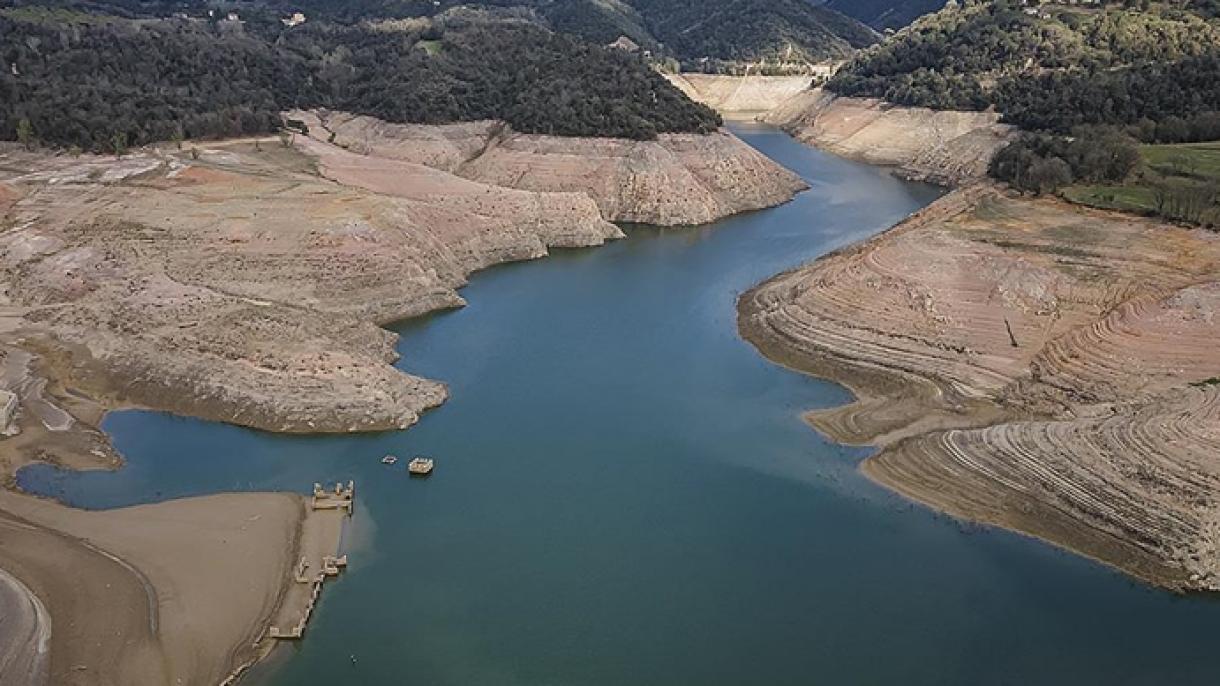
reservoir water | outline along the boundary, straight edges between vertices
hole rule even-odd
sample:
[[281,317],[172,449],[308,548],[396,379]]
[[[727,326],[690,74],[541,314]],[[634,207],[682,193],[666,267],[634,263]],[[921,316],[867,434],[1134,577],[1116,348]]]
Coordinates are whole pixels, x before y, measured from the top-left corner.
[[[868,451],[829,444],[801,422],[801,411],[845,402],[844,389],[769,364],[736,334],[734,298],[766,277],[886,228],[934,199],[940,191],[808,149],[773,129],[739,124],[741,138],[807,179],[813,188],[784,206],[689,230],[629,229],[629,238],[601,249],[563,251],[544,261],[500,267],[478,274],[463,292],[470,306],[400,325],[401,368],[449,383],[452,399],[407,432],[331,437],[280,436],[153,412],[114,412],[103,424],[129,463],[120,472],[67,473],[43,465],[21,471],[20,485],[82,507],[103,508],[227,490],[307,490],[313,481],[357,480],[359,506],[345,542],[352,566],[326,589],[304,641],[281,649],[242,683],[262,686],[377,684],[432,686],[792,686],[853,684],[952,685],[1217,684],[1220,678],[1216,641],[1220,605],[1205,597],[1180,598],[1142,586],[1105,567],[1009,533],[965,525],[905,502],[862,479],[854,467]],[[379,464],[384,453],[434,455],[438,470],[425,482]]]

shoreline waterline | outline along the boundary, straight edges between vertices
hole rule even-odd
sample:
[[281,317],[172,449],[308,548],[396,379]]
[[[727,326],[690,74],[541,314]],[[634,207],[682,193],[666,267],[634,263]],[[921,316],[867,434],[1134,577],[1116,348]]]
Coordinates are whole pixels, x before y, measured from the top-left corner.
[[[104,425],[129,463],[114,474],[58,475],[46,468],[26,475],[49,491],[102,507],[204,491],[300,488],[299,474],[360,483],[362,508],[352,520],[352,568],[325,593],[307,639],[254,668],[241,683],[272,686],[336,682],[447,684],[805,684],[811,681],[973,685],[997,674],[1034,683],[1133,683],[1154,673],[1177,683],[1209,683],[1205,628],[1219,616],[1203,602],[1176,602],[1098,566],[1007,533],[972,527],[911,505],[860,476],[855,466],[870,451],[831,444],[808,429],[802,413],[851,400],[847,390],[774,365],[737,335],[735,302],[740,293],[772,275],[884,229],[940,194],[938,190],[897,181],[887,174],[809,150],[771,129],[750,126],[747,141],[805,173],[813,188],[788,205],[686,231],[631,230],[625,242],[478,273],[463,292],[470,305],[397,326],[403,369],[449,383],[452,398],[409,431],[357,436],[279,436],[148,412],[114,412]],[[376,462],[386,453],[435,455],[438,471],[428,482],[408,482]],[[877,635],[889,636],[886,661],[874,659]],[[1115,641],[1139,641],[1143,651],[1113,651]]]

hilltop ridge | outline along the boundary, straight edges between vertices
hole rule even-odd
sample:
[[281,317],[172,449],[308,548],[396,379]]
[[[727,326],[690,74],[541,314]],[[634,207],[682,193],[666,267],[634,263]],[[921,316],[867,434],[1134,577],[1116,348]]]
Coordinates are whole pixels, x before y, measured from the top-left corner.
[[314,20],[288,28],[275,16],[251,14],[249,20],[187,17],[135,18],[38,5],[0,10],[0,33],[7,48],[0,57],[0,139],[114,153],[155,141],[226,137],[265,133],[281,128],[280,112],[299,107],[325,107],[352,111],[395,122],[434,124],[499,118],[519,131],[554,135],[614,137],[649,140],[665,132],[708,133],[720,127],[719,115],[687,98],[637,56],[575,40],[532,23],[479,13],[459,12],[410,22],[342,24]]
[[1067,133],[1079,125],[1145,126],[1170,117],[1189,119],[1213,114],[1220,108],[1220,23],[1207,3],[1189,0],[1154,2],[1142,7],[1114,4],[1087,6],[1053,3],[1029,8],[1011,0],[954,5],[922,18],[887,41],[858,54],[825,85],[839,95],[881,98],[893,104],[933,108],[978,111],[995,108],[1007,122],[1025,129]]

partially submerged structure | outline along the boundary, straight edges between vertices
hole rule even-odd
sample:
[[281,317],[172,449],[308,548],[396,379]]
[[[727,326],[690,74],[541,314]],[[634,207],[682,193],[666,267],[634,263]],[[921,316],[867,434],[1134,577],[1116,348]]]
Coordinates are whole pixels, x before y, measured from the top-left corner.
[[347,556],[337,554],[345,520],[351,515],[354,498],[354,482],[350,481],[345,485],[337,482],[331,490],[326,488],[315,482],[308,513],[301,531],[300,556],[292,572],[292,583],[274,622],[267,632],[268,637],[278,639],[298,639],[302,637],[320,595],[323,582],[328,578],[335,577],[347,564]]

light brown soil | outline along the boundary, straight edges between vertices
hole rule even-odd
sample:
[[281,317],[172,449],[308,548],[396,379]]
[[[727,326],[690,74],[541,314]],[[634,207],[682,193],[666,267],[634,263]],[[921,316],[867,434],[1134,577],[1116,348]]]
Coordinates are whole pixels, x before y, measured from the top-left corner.
[[1220,236],[1056,203],[1015,198],[985,184],[956,191],[887,233],[770,280],[745,295],[738,304],[743,334],[775,360],[842,382],[857,392],[857,403],[809,415],[813,425],[840,441],[884,447],[861,467],[867,475],[911,497],[954,514],[1032,534],[1116,566],[1146,580],[1173,588],[1220,588],[1220,458],[1220,388],[1206,382],[1219,374]]
[[991,157],[1015,135],[1012,127],[998,123],[999,115],[991,112],[936,111],[924,108],[898,107],[877,99],[838,97],[819,88],[807,90],[786,100],[763,116],[762,120],[783,128],[799,140],[843,156],[869,163],[894,167],[903,177],[952,186],[973,182],[984,177]]
[[343,113],[325,112],[295,112],[292,116],[306,122],[313,137],[326,140],[334,133],[334,143],[374,158],[385,158],[429,165],[481,183],[538,192],[583,193],[595,202],[603,217],[611,221],[674,226],[708,223],[732,214],[782,204],[807,187],[801,179],[725,131],[707,135],[663,134],[655,141],[553,137],[515,133],[502,123],[490,122],[444,126],[397,125]]
[[431,127],[391,125],[361,117],[297,113],[320,139],[330,126],[346,149],[301,135],[291,150],[273,141],[232,143],[203,149],[197,158],[173,149],[114,159],[47,157],[11,150],[5,156],[0,181],[11,201],[0,237],[0,281],[18,318],[7,339],[38,346],[58,361],[52,381],[109,406],[138,405],[277,431],[320,432],[405,428],[446,397],[443,385],[394,370],[394,336],[376,325],[463,304],[456,290],[474,270],[507,261],[541,257],[551,248],[596,245],[623,234],[601,216],[634,221],[698,223],[787,200],[803,186],[798,179],[728,134],[665,137],[657,142],[567,139],[515,135],[492,123]]
[[[70,165],[58,158],[22,160],[36,171],[7,181],[24,192],[9,214],[15,228],[0,235],[0,272],[10,299],[23,309],[23,319],[9,339],[32,341],[62,357],[56,380],[110,406],[133,404],[279,431],[338,431],[404,428],[446,396],[442,385],[395,371],[394,336],[376,324],[462,304],[456,292],[471,271],[502,262],[544,256],[549,246],[595,245],[620,234],[586,198],[493,188],[417,165],[398,165],[373,194],[309,174],[310,157],[265,141],[260,152],[249,144],[220,146],[191,161],[187,155],[148,156],[116,162],[92,158]],[[96,173],[119,177],[115,164],[140,173],[98,184]],[[338,168],[346,152],[335,149],[322,162]]]
[[288,575],[304,507],[301,497],[285,494],[225,494],[101,512],[83,511],[0,490],[0,557],[6,570],[26,584],[45,604],[51,617],[48,683],[58,686],[109,684],[194,684],[215,686],[235,668],[258,655],[255,642],[262,636]]
[[[24,348],[0,345],[0,388],[15,393],[19,404],[17,415],[7,428],[7,434],[0,442],[0,478],[5,486],[13,487],[13,476],[21,466],[37,461],[74,469],[115,468],[121,463],[106,437],[97,427],[105,409],[90,398],[74,394],[51,380],[60,376],[52,372],[54,354],[49,357],[31,353],[40,350],[37,340],[28,339],[23,342]],[[56,421],[67,416],[67,422]]]
[[738,76],[688,73],[678,74],[665,74],[666,79],[692,99],[705,104],[728,117],[742,117],[761,114],[776,109],[792,98],[809,90],[813,77],[809,75],[775,76],[750,75]]

